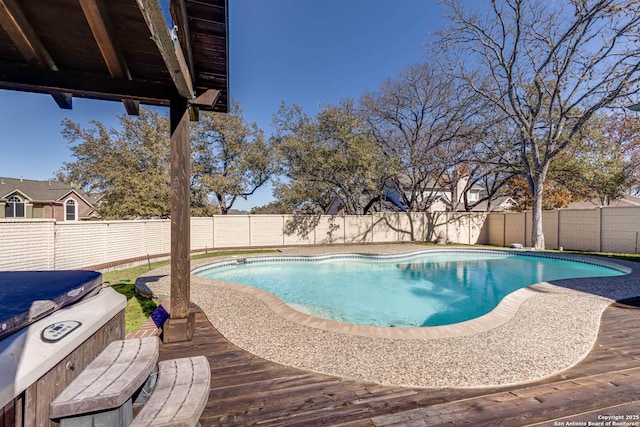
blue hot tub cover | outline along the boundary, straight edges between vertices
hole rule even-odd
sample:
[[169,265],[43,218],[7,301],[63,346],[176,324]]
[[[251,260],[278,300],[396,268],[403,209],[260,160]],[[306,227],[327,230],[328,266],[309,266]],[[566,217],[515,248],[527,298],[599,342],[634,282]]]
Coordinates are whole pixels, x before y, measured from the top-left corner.
[[58,271],[16,271],[0,272],[0,340],[28,325],[63,307],[73,303],[88,295],[93,294],[100,289],[102,282],[101,273],[87,270],[60,270]]

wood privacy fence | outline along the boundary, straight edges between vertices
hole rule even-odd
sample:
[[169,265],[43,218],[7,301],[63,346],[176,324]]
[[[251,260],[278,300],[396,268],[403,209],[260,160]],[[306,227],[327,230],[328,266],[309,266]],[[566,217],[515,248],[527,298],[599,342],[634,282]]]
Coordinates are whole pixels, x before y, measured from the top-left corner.
[[[440,213],[391,213],[355,216],[238,215],[191,218],[191,249],[195,252],[226,248],[254,248],[303,245],[434,241],[442,243],[508,245],[512,242],[530,246],[531,213]],[[96,268],[124,262],[169,255],[170,250],[170,220],[62,222],[50,220],[1,220],[0,225],[0,270],[26,270]],[[637,252],[640,229],[640,207],[635,208],[598,208],[586,210],[559,210],[544,212],[543,222],[547,248],[554,249],[562,246],[566,249],[628,253]]]

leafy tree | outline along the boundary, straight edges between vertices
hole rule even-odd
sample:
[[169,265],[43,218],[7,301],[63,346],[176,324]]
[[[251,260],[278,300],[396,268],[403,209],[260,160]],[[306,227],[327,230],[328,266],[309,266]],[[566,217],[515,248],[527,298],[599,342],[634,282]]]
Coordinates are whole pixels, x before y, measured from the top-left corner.
[[389,171],[390,167],[374,142],[368,138],[363,120],[358,116],[353,100],[343,100],[340,104],[324,106],[314,119],[307,116],[299,106],[295,105],[288,107],[283,103],[274,118],[275,135],[272,143],[277,149],[282,179],[276,183],[274,193],[279,201],[293,211],[320,212],[324,211],[335,197],[340,198],[347,214],[359,214],[366,213],[370,201],[362,196],[366,193],[380,194],[384,180],[382,176]]
[[251,210],[250,214],[287,214],[292,213],[283,205],[279,201],[274,201],[264,205],[255,207]]
[[[557,181],[552,178],[547,178],[546,189],[543,196],[543,209],[558,209],[565,208],[568,204],[577,199],[572,192],[564,183]],[[531,210],[532,199],[529,187],[526,180],[521,176],[515,176],[506,183],[507,191],[511,198],[515,200],[516,204],[510,209],[515,211],[522,212]]]
[[[170,146],[168,118],[154,109],[142,109],[139,117],[120,116],[120,129],[109,129],[100,122],[91,122],[91,126],[85,129],[69,120],[63,121],[62,135],[69,141],[75,161],[64,164],[58,175],[61,180],[75,183],[86,191],[103,194],[102,202],[98,209],[101,217],[123,219],[145,217],[166,217],[170,215],[170,167],[169,152]],[[237,197],[246,197],[251,194],[268,179],[273,169],[273,158],[262,134],[255,124],[246,124],[238,104],[234,103],[230,115],[202,113],[199,122],[192,125],[191,142],[192,148],[191,207],[192,216],[205,216],[228,212]]]
[[[555,158],[550,167],[543,197],[543,209],[565,208],[572,201],[591,200],[600,205],[607,205],[622,197],[636,179],[636,170],[630,159],[633,152],[632,142],[635,138],[622,138],[621,134],[625,131],[617,127],[623,123],[619,121],[621,115],[613,115],[595,114],[582,129],[579,136],[566,149]],[[531,209],[530,192],[525,187],[527,182],[520,177],[509,182],[510,189],[518,199],[519,210]]]
[[233,101],[230,113],[204,113],[200,115],[200,122],[192,124],[192,140],[193,170],[192,186],[200,196],[196,198],[206,205],[207,195],[213,194],[222,213],[227,214],[239,196],[245,199],[268,181],[274,170],[274,158],[271,149],[262,132],[255,123],[248,123],[244,120],[239,103]]
[[137,118],[124,115],[119,117],[122,129],[109,129],[99,122],[93,120],[89,128],[84,129],[78,124],[66,119],[62,123],[62,135],[69,142],[71,151],[76,160],[64,163],[58,177],[65,182],[73,183],[90,193],[103,193],[102,203],[98,207],[98,211],[102,217],[109,219],[127,219],[141,217],[167,217],[170,213],[169,139],[167,118],[153,110],[143,108]]
[[624,190],[634,195],[640,195],[640,117],[636,114],[632,113],[628,115],[624,113],[610,114],[605,120],[603,133],[610,147],[609,154],[615,156],[615,159],[622,163],[625,176],[624,179]]
[[568,0],[557,2],[542,2],[534,0],[495,0],[485,3],[471,3],[460,0],[443,0],[450,14],[451,25],[443,31],[440,45],[448,55],[448,63],[450,75],[462,81],[477,94],[485,98],[511,122],[512,151],[519,155],[518,164],[512,165],[522,171],[532,198],[532,243],[535,248],[545,248],[542,226],[543,198],[546,180],[553,160],[566,150],[592,116],[600,109],[619,102],[629,103],[629,97],[640,90],[640,68],[637,35],[640,29],[640,0]]
[[624,196],[625,189],[630,181],[632,169],[631,165],[625,157],[626,146],[624,142],[613,138],[607,124],[611,118],[604,115],[598,114],[593,116],[583,128],[578,138],[567,148],[566,153],[559,155],[552,166],[552,170],[554,178],[572,190],[575,199],[582,200],[597,200],[599,205],[606,205]]

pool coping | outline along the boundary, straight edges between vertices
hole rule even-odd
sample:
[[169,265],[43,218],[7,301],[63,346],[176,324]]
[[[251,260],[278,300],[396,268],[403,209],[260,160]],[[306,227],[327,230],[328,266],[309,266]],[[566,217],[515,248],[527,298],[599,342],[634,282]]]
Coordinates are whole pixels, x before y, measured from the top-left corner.
[[[628,275],[614,277],[610,280],[568,279],[552,283],[541,283],[512,293],[494,310],[481,318],[445,327],[405,328],[365,327],[330,321],[296,311],[268,292],[246,286],[210,280],[195,276],[191,276],[192,300],[202,308],[210,322],[230,341],[252,354],[282,364],[321,373],[389,385],[438,388],[447,387],[489,387],[525,383],[553,375],[573,366],[588,355],[597,337],[602,312],[615,300],[640,295],[640,272],[636,263],[601,258],[585,257],[590,261],[596,260],[599,265],[614,264],[630,271]],[[149,272],[143,281],[154,294],[164,296],[169,294],[169,267]],[[298,256],[353,252],[353,246],[283,248],[281,253],[273,253],[274,257],[290,254]],[[357,253],[406,253],[416,249],[425,250],[425,246],[403,244],[399,245],[364,245],[357,248]],[[566,258],[564,253],[537,252],[542,256]],[[212,263],[212,259],[194,261],[193,267]],[[253,257],[249,255],[223,257],[227,260]],[[448,248],[446,250],[469,250],[469,248]],[[443,250],[435,246],[426,250]],[[262,253],[256,257],[271,257]]]

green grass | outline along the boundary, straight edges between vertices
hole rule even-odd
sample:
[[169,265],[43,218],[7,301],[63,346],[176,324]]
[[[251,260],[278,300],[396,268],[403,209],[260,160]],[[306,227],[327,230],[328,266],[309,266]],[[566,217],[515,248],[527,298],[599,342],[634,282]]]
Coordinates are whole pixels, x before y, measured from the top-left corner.
[[[157,301],[143,297],[135,292],[135,283],[137,278],[148,271],[170,264],[169,259],[120,270],[115,270],[103,273],[103,282],[109,282],[114,290],[124,295],[127,299],[127,305],[125,308],[125,330],[127,333],[135,331],[141,327],[158,305]],[[208,253],[195,255],[190,258],[193,260],[230,255],[253,254],[278,252],[274,250],[242,250],[238,251],[216,251]]]
[[155,309],[157,305],[156,301],[138,295],[135,291],[135,279],[132,283],[126,283],[113,285],[112,288],[116,291],[124,295],[127,299],[127,304],[125,308],[125,332],[127,333],[137,331],[144,323]]

